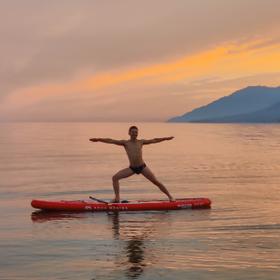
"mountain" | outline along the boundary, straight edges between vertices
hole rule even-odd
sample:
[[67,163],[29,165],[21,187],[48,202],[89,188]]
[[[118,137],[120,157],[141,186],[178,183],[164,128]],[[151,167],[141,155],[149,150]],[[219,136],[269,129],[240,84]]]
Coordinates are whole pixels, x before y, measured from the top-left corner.
[[214,118],[210,121],[206,119],[205,120],[193,121],[194,122],[202,122],[223,123],[235,123],[233,122],[240,123],[244,122],[249,123],[270,123],[279,122],[280,124],[280,102],[277,103],[265,109],[257,111],[252,113],[230,116],[219,118]]
[[175,117],[167,121],[170,122],[279,122],[280,116],[280,87],[272,88],[274,87],[256,86],[249,86],[249,87],[239,90],[228,96],[219,99],[205,106],[200,107],[181,116]]

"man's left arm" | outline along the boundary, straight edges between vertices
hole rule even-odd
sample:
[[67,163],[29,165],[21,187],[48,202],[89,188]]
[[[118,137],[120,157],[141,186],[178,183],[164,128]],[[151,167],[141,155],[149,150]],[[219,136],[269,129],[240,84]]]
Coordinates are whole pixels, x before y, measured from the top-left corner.
[[142,141],[143,145],[158,143],[164,141],[171,140],[175,137],[171,136],[173,137],[169,137],[157,138],[147,140],[143,139]]

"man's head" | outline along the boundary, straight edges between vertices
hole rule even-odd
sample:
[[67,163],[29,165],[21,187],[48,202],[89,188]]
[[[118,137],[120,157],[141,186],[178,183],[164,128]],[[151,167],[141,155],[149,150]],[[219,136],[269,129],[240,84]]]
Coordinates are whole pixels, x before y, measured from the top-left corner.
[[129,129],[128,134],[129,134],[131,138],[136,139],[138,135],[138,128],[135,126],[131,126]]

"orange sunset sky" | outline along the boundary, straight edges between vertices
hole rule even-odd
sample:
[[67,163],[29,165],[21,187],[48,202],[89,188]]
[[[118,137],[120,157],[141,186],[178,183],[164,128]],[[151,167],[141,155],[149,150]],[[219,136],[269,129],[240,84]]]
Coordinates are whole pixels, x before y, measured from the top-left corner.
[[63,1],[13,0],[0,2],[0,54],[1,58],[0,77],[0,121],[163,121],[213,101],[244,87],[255,85],[280,86],[280,0],[184,0],[98,1]]

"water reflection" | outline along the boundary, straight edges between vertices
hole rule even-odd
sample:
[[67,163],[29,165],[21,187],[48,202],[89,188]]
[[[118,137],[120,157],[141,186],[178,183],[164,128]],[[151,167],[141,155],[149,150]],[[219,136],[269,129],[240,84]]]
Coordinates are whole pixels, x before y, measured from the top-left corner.
[[145,260],[145,238],[147,235],[147,228],[142,228],[142,230],[130,220],[122,221],[124,225],[121,225],[120,217],[120,213],[116,212],[108,216],[112,223],[113,235],[116,240],[123,239],[127,239],[125,243],[125,248],[121,251],[124,251],[127,258],[126,260],[122,260],[123,258],[123,254],[117,257],[121,260],[120,264],[117,259],[118,266],[126,266],[125,274],[128,279],[134,279],[139,277],[143,272],[146,265]]
[[124,248],[117,257],[116,264],[119,267],[125,268],[125,274],[128,279],[134,279],[140,277],[146,267],[157,262],[158,259],[156,249],[153,248],[153,240],[158,239],[162,232],[165,232],[165,227],[171,227],[170,223],[173,219],[170,219],[170,212],[166,211],[161,211],[159,212],[132,213],[113,213],[107,216],[112,222],[113,235],[114,239],[124,241]]
[[64,212],[56,212],[38,211],[33,211],[31,215],[31,220],[34,222],[41,223],[51,221],[60,220],[79,219],[85,219],[87,216],[84,215],[84,213],[74,213],[68,212],[70,213]]
[[153,240],[157,239],[166,226],[170,226],[169,222],[171,221],[169,212],[156,212],[134,213],[123,213],[115,212],[104,214],[106,213],[99,213],[93,216],[92,213],[70,213],[52,212],[36,211],[31,214],[31,218],[34,223],[39,223],[61,221],[67,222],[67,227],[70,227],[71,220],[94,218],[96,223],[100,223],[101,227],[104,222],[112,231],[112,236],[115,241],[117,241],[118,249],[113,255],[113,260],[114,266],[118,269],[120,269],[127,279],[135,279],[140,277],[143,273],[146,267],[157,262],[157,253],[155,247],[153,250]]
[[135,278],[139,277],[142,273],[145,266],[145,261],[144,252],[145,254],[144,247],[144,241],[139,239],[135,237],[134,239],[129,240],[126,248],[127,253],[128,261],[130,264],[129,268],[127,269],[126,274],[128,278]]

